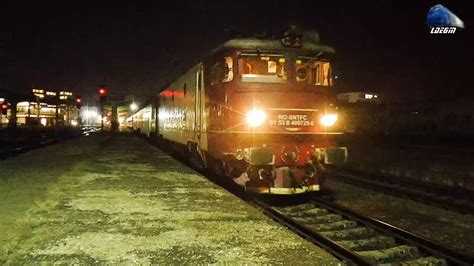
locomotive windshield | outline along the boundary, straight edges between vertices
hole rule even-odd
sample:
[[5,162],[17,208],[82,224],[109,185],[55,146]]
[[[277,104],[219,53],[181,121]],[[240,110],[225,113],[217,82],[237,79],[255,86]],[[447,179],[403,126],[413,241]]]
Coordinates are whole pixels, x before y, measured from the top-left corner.
[[330,63],[317,58],[305,57],[299,57],[295,62],[296,81],[300,83],[304,83],[312,85],[326,86],[330,86],[332,82],[331,83],[330,68]]
[[241,81],[244,82],[274,83],[282,83],[286,82],[287,78],[287,74],[285,68],[285,57],[280,55],[259,55],[245,54],[240,57],[239,62],[242,70],[241,75]]
[[[283,83],[287,82],[287,70],[285,66],[287,60],[283,55],[242,54],[239,60],[239,63],[241,71],[241,81],[244,82],[267,83]],[[332,85],[331,74],[331,67],[329,62],[315,57],[305,57],[301,56],[289,63],[294,64],[293,72],[297,83],[318,86],[328,86]]]

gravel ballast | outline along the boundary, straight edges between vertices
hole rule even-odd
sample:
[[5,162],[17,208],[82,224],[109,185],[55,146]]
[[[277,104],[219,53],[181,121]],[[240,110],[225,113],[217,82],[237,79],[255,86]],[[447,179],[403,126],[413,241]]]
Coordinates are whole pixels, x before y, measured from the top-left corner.
[[358,187],[334,180],[328,180],[325,188],[331,191],[337,203],[352,210],[364,215],[370,216],[419,235],[468,255],[474,256],[474,251],[472,248],[474,245],[474,215],[463,214],[428,205],[410,200],[387,195],[371,190]]

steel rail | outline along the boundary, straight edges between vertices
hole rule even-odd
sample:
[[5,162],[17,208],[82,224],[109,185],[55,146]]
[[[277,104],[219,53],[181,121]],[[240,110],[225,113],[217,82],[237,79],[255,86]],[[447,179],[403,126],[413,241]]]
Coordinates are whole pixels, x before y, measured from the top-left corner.
[[258,208],[262,210],[264,214],[284,225],[294,232],[318,246],[324,249],[345,263],[349,265],[371,265],[370,262],[353,252],[347,249],[335,242],[325,237],[304,225],[301,224],[274,208],[261,201],[260,201],[253,198],[248,201]]
[[22,146],[14,147],[8,150],[1,152],[0,153],[0,160],[2,160],[16,156],[30,151],[35,150],[64,141],[78,137],[84,136],[88,134],[92,133],[92,131],[84,131],[77,134],[74,134],[70,135],[60,138],[53,138],[44,140],[34,141],[33,140],[33,144],[31,144],[26,146]]
[[384,232],[393,237],[398,241],[418,247],[423,252],[445,258],[450,265],[474,265],[474,258],[444,246],[420,236],[387,223],[374,218],[365,216],[357,213],[344,207],[328,201],[324,199],[315,197],[312,201],[314,204],[337,213],[346,218],[370,227],[376,230]]
[[[320,198],[309,201],[314,205],[321,206],[325,209],[338,214],[347,219],[362,225],[370,227],[379,232],[392,237],[399,243],[405,243],[416,247],[426,255],[433,255],[444,258],[450,265],[474,265],[474,258],[468,256],[438,244],[419,236],[389,224],[370,217],[366,217],[339,206],[330,203]],[[262,211],[266,215],[281,224],[285,226],[297,234],[325,250],[346,264],[351,265],[372,265],[373,262],[344,247],[338,243],[308,227],[285,214],[274,207],[269,205],[242,191],[226,187],[228,191]],[[223,185],[210,176],[206,175],[212,181],[218,184]]]

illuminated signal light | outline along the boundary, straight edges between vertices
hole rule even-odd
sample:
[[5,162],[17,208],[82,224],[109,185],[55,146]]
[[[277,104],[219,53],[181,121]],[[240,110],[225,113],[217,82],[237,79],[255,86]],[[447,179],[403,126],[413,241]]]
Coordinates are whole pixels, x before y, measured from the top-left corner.
[[3,115],[7,115],[8,108],[8,104],[5,104],[5,103],[1,105],[1,111]]
[[81,108],[83,103],[83,99],[82,98],[78,96],[75,101],[76,102],[76,106],[79,110]]
[[107,88],[105,86],[101,86],[100,88],[99,86],[99,90],[100,102],[104,103],[103,102],[107,101]]

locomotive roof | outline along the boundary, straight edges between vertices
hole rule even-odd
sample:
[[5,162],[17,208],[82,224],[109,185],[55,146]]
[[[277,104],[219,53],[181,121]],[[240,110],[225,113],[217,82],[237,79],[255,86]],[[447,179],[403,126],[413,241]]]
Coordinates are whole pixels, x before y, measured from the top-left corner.
[[284,50],[293,51],[312,52],[317,53],[321,52],[326,53],[335,53],[335,51],[332,47],[324,45],[319,43],[311,42],[303,42],[302,46],[298,48],[287,47],[282,44],[280,40],[270,39],[244,38],[240,38],[236,39],[233,39],[226,42],[214,51],[227,48],[251,50]]

